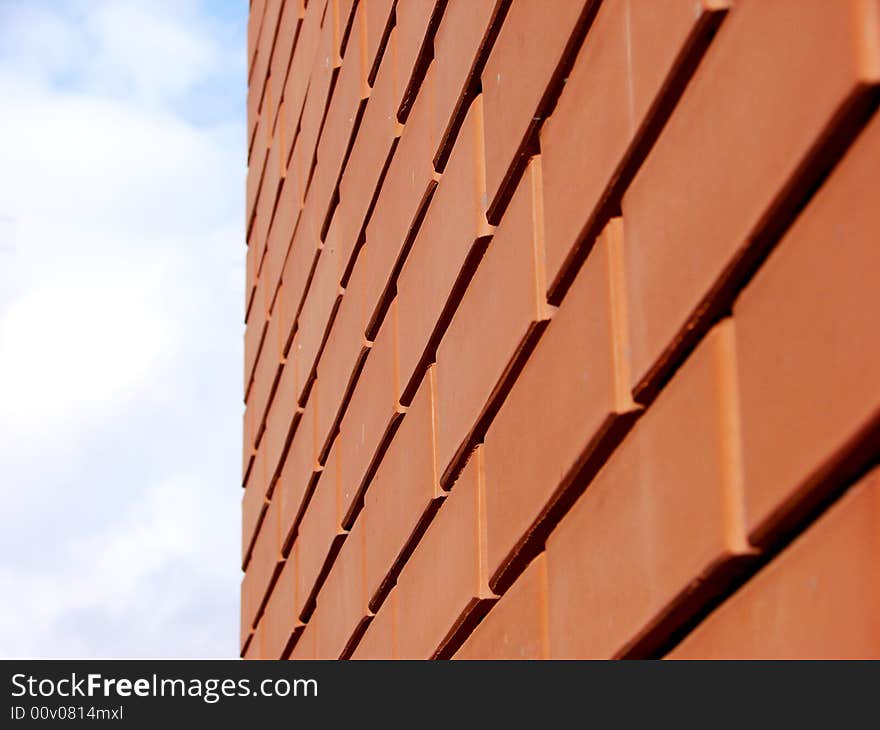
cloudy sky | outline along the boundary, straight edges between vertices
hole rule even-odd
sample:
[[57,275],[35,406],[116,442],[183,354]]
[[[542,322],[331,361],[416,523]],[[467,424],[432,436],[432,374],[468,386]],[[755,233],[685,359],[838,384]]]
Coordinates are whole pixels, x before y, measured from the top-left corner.
[[243,217],[246,0],[0,0],[0,489],[0,657],[187,657],[234,656],[237,642],[241,424],[242,303],[244,274]]

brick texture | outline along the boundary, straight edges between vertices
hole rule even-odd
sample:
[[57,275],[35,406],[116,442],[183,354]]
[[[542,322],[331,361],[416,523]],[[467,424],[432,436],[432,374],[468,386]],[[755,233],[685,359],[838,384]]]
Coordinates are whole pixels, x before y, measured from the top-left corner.
[[572,658],[879,658],[880,332],[880,215],[874,201],[880,144],[880,0],[253,0],[247,34],[244,342],[240,655],[247,659]]

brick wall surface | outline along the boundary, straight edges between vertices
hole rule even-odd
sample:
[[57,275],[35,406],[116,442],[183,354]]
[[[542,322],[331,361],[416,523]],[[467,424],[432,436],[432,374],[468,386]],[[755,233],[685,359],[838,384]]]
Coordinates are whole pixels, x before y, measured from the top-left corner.
[[880,140],[880,0],[251,0],[248,36],[245,394],[242,523],[241,655],[247,658],[375,658],[880,657],[880,208],[877,204]]

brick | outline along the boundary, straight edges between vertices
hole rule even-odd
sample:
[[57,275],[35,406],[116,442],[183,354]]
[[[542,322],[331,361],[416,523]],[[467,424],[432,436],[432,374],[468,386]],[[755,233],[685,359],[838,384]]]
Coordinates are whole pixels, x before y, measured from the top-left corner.
[[250,417],[246,408],[243,414],[242,433],[243,438],[242,449],[242,486],[246,483],[255,457],[256,451],[254,445],[253,431]]
[[325,454],[351,390],[359,374],[361,366],[371,344],[364,337],[364,312],[363,299],[365,260],[362,253],[358,259],[340,304],[318,364],[317,375],[318,398],[317,405],[317,433],[319,458]]
[[622,232],[617,218],[606,229],[538,343],[485,436],[488,555],[493,587],[502,586],[505,572],[550,513],[569,488],[582,484],[584,472],[588,473],[627,428],[636,412],[627,388],[627,346],[620,257]]
[[254,371],[254,379],[248,398],[248,407],[253,409],[255,444],[259,445],[264,430],[267,411],[275,391],[281,366],[281,358],[277,346],[279,334],[277,318],[271,318],[268,324],[262,349]]
[[[282,98],[288,72],[294,52],[294,45],[299,27],[305,13],[305,3],[301,0],[285,0],[281,8],[277,27],[275,44],[269,66],[270,73],[269,80],[271,87],[272,98],[280,102]],[[270,109],[270,119],[276,120]]]
[[393,157],[366,231],[366,241],[370,247],[366,263],[365,301],[368,338],[375,336],[384,315],[384,307],[393,296],[397,273],[408,251],[424,210],[437,183],[431,159],[437,140],[433,114],[434,92],[432,69],[429,67]]
[[342,63],[339,48],[338,26],[332,22],[325,22],[321,28],[319,44],[311,73],[302,113],[300,135],[303,147],[304,163],[307,180],[315,157],[315,153],[328,102],[328,98],[333,81]]
[[250,244],[252,233],[252,229],[258,205],[271,138],[267,128],[267,124],[260,121],[257,125],[254,135],[254,140],[252,145],[246,181],[246,213],[245,224],[246,239]]
[[317,647],[316,643],[317,633],[317,624],[313,618],[304,628],[298,637],[289,658],[291,660],[313,660],[317,659]]
[[500,219],[515,169],[526,161],[522,156],[530,154],[529,143],[546,111],[549,96],[559,81],[566,55],[571,53],[570,39],[595,5],[594,0],[549,0],[544,2],[519,2],[511,5],[482,73],[482,91],[486,124],[486,190],[490,223],[496,223]]
[[493,414],[493,406],[503,394],[506,383],[538,333],[538,324],[548,320],[551,313],[544,296],[542,195],[540,159],[536,157],[529,166],[494,237],[485,253],[437,350],[437,360],[440,404],[439,455],[444,485],[451,476],[454,459],[467,451],[472,433],[479,435]]
[[401,659],[427,659],[443,653],[447,644],[455,640],[456,634],[493,599],[487,583],[482,450],[477,448],[401,573],[395,590],[400,618],[397,632],[398,648]]
[[274,308],[278,311],[279,326],[287,341],[287,352],[294,333],[296,322],[302,307],[308,283],[315,269],[320,248],[320,241],[312,223],[313,219],[308,202],[300,217],[282,272],[283,295],[278,300]]
[[299,377],[296,358],[292,355],[287,358],[282,367],[275,393],[266,420],[266,432],[262,443],[265,447],[266,466],[270,491],[279,472],[294,430],[304,410],[299,407],[297,399],[299,391]]
[[[265,10],[259,34],[259,39],[249,79],[247,105],[254,108],[267,111],[272,108],[271,102],[263,106],[266,102],[266,98],[271,94],[271,88],[268,83],[269,65],[275,42],[281,7],[281,0],[266,0]],[[271,134],[273,118],[267,113],[265,117]]]
[[247,32],[248,75],[249,79],[253,67],[253,63],[256,55],[263,20],[266,6],[266,0],[255,0],[251,4],[248,19]]
[[266,300],[270,305],[270,311],[274,311],[278,288],[281,282],[284,266],[293,241],[294,234],[302,209],[302,205],[296,177],[287,175],[280,192],[275,215],[269,234],[267,257],[262,269],[266,284]]
[[601,221],[604,211],[615,203],[616,189],[639,135],[652,121],[651,115],[664,91],[683,75],[682,65],[690,66],[723,13],[725,2],[695,3],[690,0],[675,0],[663,3],[647,3],[630,0],[615,0],[602,4],[577,57],[554,112],[541,129],[540,140],[545,176],[547,215],[547,266],[550,292],[559,291],[567,272],[590,243],[590,231]]
[[440,487],[437,456],[437,390],[435,368],[430,367],[378,468],[366,495],[364,508],[370,525],[381,525],[381,529],[372,530],[367,538],[365,565],[367,590],[371,608],[378,608],[396,576],[396,568],[406,559],[407,549],[431,517],[445,494]]
[[359,8],[365,12],[366,34],[366,44],[365,55],[369,72],[368,82],[372,85],[380,63],[387,48],[386,43],[391,32],[392,18],[392,12],[395,2],[394,0],[361,0]]
[[299,553],[299,578],[302,618],[308,618],[314,607],[314,594],[321,586],[326,572],[332,564],[347,533],[341,526],[341,516],[339,494],[339,465],[337,453],[338,438],[331,449],[318,478],[312,495],[299,527],[297,541],[301,546]]
[[340,489],[343,520],[343,526],[349,527],[360,506],[360,501],[388,437],[392,434],[400,416],[399,397],[398,339],[397,305],[393,302],[391,308],[371,350],[340,426]]
[[268,507],[267,492],[268,482],[266,477],[265,460],[262,454],[258,452],[253,469],[256,470],[242,496],[242,568],[246,567],[249,561],[254,539]]
[[483,207],[485,186],[483,147],[482,98],[478,96],[472,104],[442,179],[427,211],[425,219],[397,281],[401,337],[400,362],[405,404],[409,400],[420,377],[420,372],[442,334],[460,295],[459,291],[465,283],[491,232],[486,221]]
[[[607,658],[648,653],[658,636],[662,639],[703,604],[719,582],[737,570],[749,556],[742,518],[741,454],[738,441],[733,323],[727,319],[710,332],[656,400],[547,540],[550,658]],[[595,621],[584,623],[584,615],[595,617]]]
[[264,646],[262,626],[257,626],[252,635],[252,639],[247,645],[242,654],[242,658],[245,660],[259,660],[263,658],[263,648]]
[[337,213],[344,209],[342,241],[343,245],[340,261],[345,282],[352,263],[352,254],[362,239],[368,216],[372,209],[373,201],[383,178],[387,163],[402,129],[395,115],[398,84],[398,70],[396,64],[396,34],[392,29],[386,51],[381,64],[356,138],[353,145],[349,162],[340,182],[340,206]]
[[858,99],[880,75],[880,65],[866,60],[877,53],[880,36],[864,34],[864,27],[877,27],[868,4],[851,2],[829,3],[814,0],[803,4],[743,2],[733,8],[647,159],[623,198],[623,216],[627,220],[626,253],[632,332],[633,385],[639,399],[646,400],[685,346],[702,332],[710,318],[725,305],[726,290],[734,286],[765,242],[760,237],[772,221],[774,226],[795,207],[821,171],[826,151],[818,153],[837,123],[847,125],[845,110],[858,108]]
[[245,281],[244,314],[244,320],[246,324],[248,320],[256,291],[257,280],[256,267],[259,262],[255,262],[256,247],[253,248],[247,247],[245,255],[245,268],[246,266]]
[[265,334],[270,320],[261,304],[264,300],[262,294],[265,287],[257,286],[257,293],[261,296],[257,297],[260,302],[249,321],[245,331],[244,352],[245,360],[244,364],[245,384],[244,396],[247,401],[254,374],[254,370],[263,344]]
[[396,635],[397,610],[395,594],[393,590],[383,603],[381,608],[371,621],[351,657],[355,660],[388,660],[397,658]]
[[263,494],[267,492],[268,487],[267,470],[265,459],[265,448],[259,448],[255,447],[254,461],[243,486],[246,490],[251,484],[259,484]]
[[430,61],[434,31],[442,13],[446,0],[410,0],[406,2],[397,2],[395,8],[399,45],[398,51],[401,69],[411,69],[411,73],[402,72],[400,99],[397,118],[405,122],[413,101],[417,95],[427,65]]
[[280,512],[277,500],[271,500],[256,537],[251,558],[244,578],[243,595],[243,606],[247,619],[255,626],[258,619],[261,616],[264,602],[280,570],[283,560],[280,548],[280,525],[279,516]]
[[345,658],[346,654],[356,641],[370,614],[367,606],[363,576],[363,547],[365,535],[365,523],[361,518],[355,524],[341,548],[337,559],[330,571],[327,580],[318,595],[315,613],[311,620],[317,620],[316,650],[317,658],[324,659]]
[[252,642],[253,638],[253,629],[249,614],[246,609],[247,601],[245,590],[247,584],[242,580],[240,587],[240,629],[239,656],[244,657]]
[[456,653],[454,658],[472,660],[482,659],[509,660],[548,659],[547,605],[547,571],[545,554],[541,553],[529,565],[513,585],[497,602]]
[[496,36],[500,21],[506,12],[505,3],[497,0],[449,0],[434,39],[434,67],[436,88],[435,127],[439,132],[440,141],[434,160],[438,170],[442,170],[456,136],[471,97],[475,92],[483,66]]
[[876,336],[880,297],[880,253],[875,243],[880,232],[880,216],[869,181],[880,164],[880,118],[874,117],[738,299],[734,307],[741,388],[747,517],[752,539],[761,544],[774,537],[775,532],[825,496],[836,483],[828,474],[856,448],[871,451],[870,436],[880,422],[880,341]]
[[288,544],[293,537],[300,513],[317,477],[317,467],[315,437],[315,404],[313,399],[309,398],[305,405],[292,439],[275,490],[280,506],[280,517],[283,545]]
[[[262,36],[264,23],[266,4],[265,0],[260,1],[258,7],[252,8],[249,16],[248,35],[248,78],[249,82],[246,100],[247,130],[247,139],[249,153],[252,147],[262,99],[264,78],[258,78],[254,72],[258,54],[262,56],[265,52],[262,47],[272,41]],[[265,36],[269,35],[268,24]]]
[[342,293],[338,277],[338,246],[331,224],[331,233],[320,249],[314,273],[299,316],[296,355],[302,375],[300,383],[300,402],[304,398],[320,353],[325,341],[329,326],[339,304]]
[[297,620],[298,606],[296,560],[294,553],[282,565],[277,581],[269,597],[261,623],[264,631],[264,650],[266,658],[277,659],[286,658],[290,650],[295,634],[303,629]]
[[258,264],[257,274],[260,275],[262,262],[264,261],[268,243],[268,238],[280,184],[279,169],[272,154],[270,149],[267,159],[259,197],[256,206],[253,225],[248,240],[250,246],[255,248],[255,260]]
[[675,659],[880,659],[880,583],[876,559],[880,532],[880,472],[875,469],[848,492],[820,519],[699,625],[669,656]]
[[317,219],[322,228],[329,217],[331,204],[353,138],[359,126],[365,101],[370,95],[370,88],[367,82],[367,71],[365,67],[363,28],[359,25],[351,35],[329,104],[323,129],[321,133],[315,173],[310,185],[309,195],[315,195]]

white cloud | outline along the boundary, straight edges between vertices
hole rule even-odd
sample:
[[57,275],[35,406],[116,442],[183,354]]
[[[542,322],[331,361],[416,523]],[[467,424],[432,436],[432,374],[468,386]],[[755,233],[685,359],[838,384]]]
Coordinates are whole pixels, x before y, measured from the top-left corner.
[[239,491],[241,325],[244,255],[242,228],[244,3],[237,3],[235,17],[215,18],[219,3],[117,0],[7,1],[0,8],[0,191],[0,456],[5,478],[0,483],[0,593],[8,597],[0,609],[0,656],[181,656],[232,655],[237,639],[237,551]]

